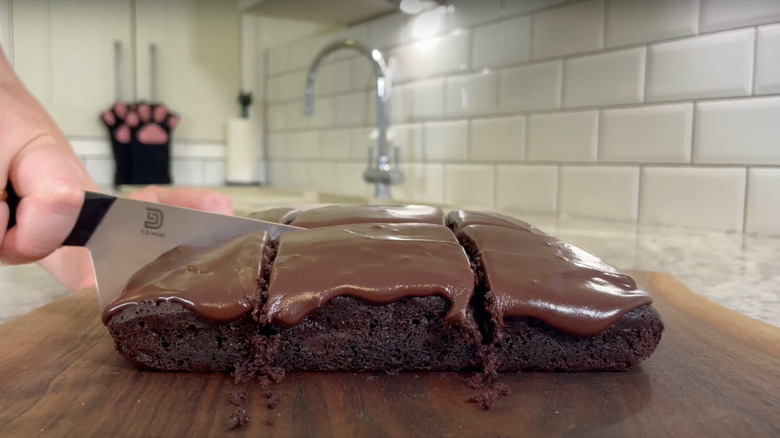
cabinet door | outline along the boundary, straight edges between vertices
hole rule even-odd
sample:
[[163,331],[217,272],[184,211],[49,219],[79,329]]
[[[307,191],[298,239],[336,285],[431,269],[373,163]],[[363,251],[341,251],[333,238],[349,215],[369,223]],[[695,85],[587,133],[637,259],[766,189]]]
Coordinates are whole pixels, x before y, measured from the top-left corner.
[[239,44],[240,32],[240,16],[236,2],[205,0],[136,0],[137,89],[139,98],[148,100],[152,98],[150,51],[149,46],[154,43],[157,47],[157,82],[158,99],[180,115],[181,121],[174,134],[174,139],[182,139],[204,141],[225,141],[226,120],[239,116],[239,106],[237,102],[240,80]]
[[16,71],[27,86],[46,108],[68,136],[106,136],[105,130],[99,119],[100,113],[109,107],[116,98],[115,41],[122,41],[124,56],[124,98],[132,97],[131,5],[129,0],[14,0],[12,5],[14,57]]

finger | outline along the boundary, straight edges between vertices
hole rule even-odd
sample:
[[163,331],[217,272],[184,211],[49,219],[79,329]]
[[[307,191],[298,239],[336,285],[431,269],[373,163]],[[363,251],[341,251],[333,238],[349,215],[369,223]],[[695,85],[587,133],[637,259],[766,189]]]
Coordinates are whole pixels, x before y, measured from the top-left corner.
[[205,211],[218,214],[231,215],[233,211],[232,202],[228,196],[206,189],[186,187],[174,188],[163,188],[154,186],[150,186],[140,191],[129,195],[127,198],[153,202]]
[[84,199],[83,174],[76,158],[61,147],[57,146],[52,137],[44,136],[37,138],[20,150],[11,163],[9,176],[15,190],[21,199],[16,212],[16,225],[6,233],[0,245],[0,260],[10,264],[25,263],[38,260],[48,255],[60,246],[73,228]]

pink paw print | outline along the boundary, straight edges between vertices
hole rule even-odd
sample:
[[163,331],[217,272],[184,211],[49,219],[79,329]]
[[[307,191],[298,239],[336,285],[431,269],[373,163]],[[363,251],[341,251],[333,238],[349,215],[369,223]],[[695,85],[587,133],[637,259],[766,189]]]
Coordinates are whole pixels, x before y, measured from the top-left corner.
[[135,131],[135,139],[138,143],[148,145],[163,145],[168,143],[170,139],[170,133],[177,125],[179,121],[179,117],[171,113],[162,105],[153,105],[142,103],[136,106],[134,112],[136,116],[132,120],[128,119],[128,125],[132,128],[137,128]]

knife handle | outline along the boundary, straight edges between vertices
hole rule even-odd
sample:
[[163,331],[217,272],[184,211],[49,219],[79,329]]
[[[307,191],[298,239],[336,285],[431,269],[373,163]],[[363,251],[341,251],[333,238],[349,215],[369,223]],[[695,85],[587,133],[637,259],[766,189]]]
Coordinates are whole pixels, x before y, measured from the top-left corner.
[[[87,242],[109,209],[116,199],[116,197],[87,191],[85,194],[85,200],[73,229],[63,243],[62,246],[85,246]],[[16,213],[20,202],[20,198],[15,192],[9,180],[4,192],[9,209],[9,217],[7,229],[9,229],[16,225]]]

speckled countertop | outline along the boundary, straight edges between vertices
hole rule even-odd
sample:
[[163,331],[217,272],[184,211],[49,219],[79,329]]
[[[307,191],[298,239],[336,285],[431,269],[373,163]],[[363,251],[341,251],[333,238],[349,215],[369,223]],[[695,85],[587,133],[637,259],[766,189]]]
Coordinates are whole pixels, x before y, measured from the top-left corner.
[[[517,215],[542,229],[599,256],[619,268],[670,272],[691,290],[728,308],[780,327],[780,238],[769,236],[750,236],[710,231],[669,227],[642,226],[602,221],[560,218],[545,216]],[[20,266],[0,266],[0,322],[16,317],[69,293],[36,265]],[[286,205],[309,206],[320,203],[343,202],[336,199],[328,199],[308,193],[294,195],[274,192],[274,196],[261,197],[265,203],[245,202],[247,193],[255,200],[259,199],[256,192],[230,192],[238,211],[256,210],[268,206]]]

